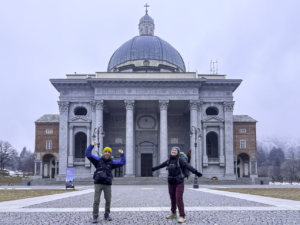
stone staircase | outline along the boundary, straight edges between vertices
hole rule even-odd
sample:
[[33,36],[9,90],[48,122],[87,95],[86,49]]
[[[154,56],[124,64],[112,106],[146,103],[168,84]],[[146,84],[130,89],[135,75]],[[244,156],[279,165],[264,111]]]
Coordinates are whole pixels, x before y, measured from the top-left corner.
[[[113,185],[167,185],[167,178],[157,177],[113,177]],[[198,179],[198,184],[201,185],[252,185],[256,184],[256,185],[260,184],[261,180],[264,180],[264,185],[269,184],[269,178],[255,178],[254,184],[252,178],[238,178],[235,180],[212,180],[208,178],[202,177]],[[26,186],[29,181],[31,185],[35,186],[38,185],[65,185],[65,181],[56,181],[56,179],[23,179],[22,185]],[[93,181],[92,177],[88,177],[84,178],[75,178],[74,180],[75,186],[84,185],[93,185]],[[190,176],[189,179],[185,179],[186,184],[194,184],[194,176]]]

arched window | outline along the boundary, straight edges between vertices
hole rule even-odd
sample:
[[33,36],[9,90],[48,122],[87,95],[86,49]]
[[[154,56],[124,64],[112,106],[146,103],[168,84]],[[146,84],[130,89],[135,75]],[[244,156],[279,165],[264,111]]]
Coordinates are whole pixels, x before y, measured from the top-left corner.
[[87,146],[87,135],[85,133],[81,132],[80,132],[75,135],[75,158],[85,158],[85,153]]
[[218,115],[219,113],[218,109],[215,107],[208,107],[206,110],[206,115],[211,116]]
[[74,110],[74,114],[78,116],[83,116],[87,115],[87,109],[83,107],[78,107]]
[[208,158],[218,158],[218,137],[216,133],[214,132],[209,132],[206,136],[206,146],[207,154]]

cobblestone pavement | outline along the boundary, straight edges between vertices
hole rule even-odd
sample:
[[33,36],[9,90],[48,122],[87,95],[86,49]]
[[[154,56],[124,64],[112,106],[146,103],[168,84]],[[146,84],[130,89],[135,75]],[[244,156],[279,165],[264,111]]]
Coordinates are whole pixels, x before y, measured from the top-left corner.
[[[300,212],[298,211],[230,211],[200,212],[195,211],[191,212],[187,212],[186,220],[187,219],[185,224],[194,225],[199,224],[229,225],[236,224],[259,225],[264,224],[268,225],[279,224],[288,225],[295,224],[299,224]],[[73,225],[78,224],[82,225],[87,224],[91,224],[91,213],[87,212],[69,213],[19,213],[16,212],[12,213],[0,213],[0,225],[21,224],[61,224],[63,225],[68,224]],[[146,225],[177,224],[177,219],[169,220],[165,219],[166,212],[112,212],[111,215],[114,221],[104,221],[102,215],[100,216],[98,224],[123,225],[129,224]]]
[[[165,186],[158,186],[151,189],[147,189],[140,186],[112,186],[112,199],[111,206],[112,208],[123,207],[170,207],[170,198],[168,192],[167,185]],[[265,204],[245,200],[236,198],[213,194],[202,192],[196,192],[185,187],[184,197],[184,202],[185,206],[190,207],[188,206],[194,207],[198,206],[200,207],[227,206],[243,206],[241,207],[252,206],[257,207],[270,206]],[[61,199],[40,204],[33,205],[26,208],[87,208],[92,207],[93,203],[93,199],[94,193],[90,193],[83,195]],[[100,207],[104,207],[105,204],[104,195],[102,192],[100,203]]]

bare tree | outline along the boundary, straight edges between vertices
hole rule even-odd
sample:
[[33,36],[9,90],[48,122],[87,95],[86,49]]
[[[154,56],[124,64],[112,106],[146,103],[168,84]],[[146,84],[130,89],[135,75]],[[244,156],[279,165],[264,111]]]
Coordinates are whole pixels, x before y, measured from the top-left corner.
[[299,163],[298,155],[297,153],[297,149],[293,148],[289,148],[287,152],[286,153],[286,160],[282,165],[281,169],[287,179],[292,178],[294,178],[297,173],[297,172],[299,169],[298,165]]
[[7,166],[13,165],[14,162],[17,157],[18,153],[17,152],[12,146],[9,142],[0,140],[0,169],[3,170]]

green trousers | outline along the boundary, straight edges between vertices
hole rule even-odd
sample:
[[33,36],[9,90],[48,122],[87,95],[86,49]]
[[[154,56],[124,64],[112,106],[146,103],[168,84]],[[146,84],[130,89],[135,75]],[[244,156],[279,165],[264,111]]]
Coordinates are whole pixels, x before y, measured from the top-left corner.
[[99,213],[99,208],[101,193],[103,189],[105,201],[105,215],[109,215],[110,213],[111,195],[111,185],[98,184],[94,184],[95,191],[94,196],[93,212],[93,216],[96,217],[98,217]]

